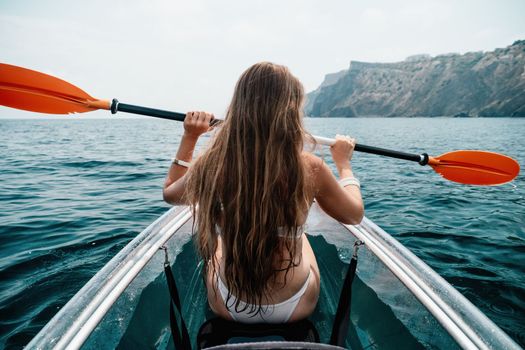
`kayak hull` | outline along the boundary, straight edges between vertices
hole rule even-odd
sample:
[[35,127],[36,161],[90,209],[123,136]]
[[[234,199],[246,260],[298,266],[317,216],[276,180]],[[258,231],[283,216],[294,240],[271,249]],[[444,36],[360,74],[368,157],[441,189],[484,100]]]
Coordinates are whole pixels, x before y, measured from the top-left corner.
[[[400,341],[413,336],[417,341],[417,347],[442,348],[494,348],[521,349],[518,345],[464,297],[434,271],[396,240],[367,218],[358,226],[344,225],[332,220],[315,203],[310,212],[307,225],[312,240],[323,241],[333,248],[322,248],[319,252],[318,262],[322,271],[321,308],[334,309],[333,300],[338,298],[343,276],[334,276],[334,254],[343,268],[351,255],[354,242],[358,239],[366,244],[359,252],[359,260],[353,305],[358,304],[352,311],[352,320],[358,322],[349,332],[348,346],[365,347],[384,340],[385,344],[393,339],[380,339],[381,323],[375,321],[371,327],[363,326],[361,320],[366,319],[367,310],[375,303],[374,310],[387,309],[391,320],[401,324],[407,333],[400,332]],[[166,320],[160,333],[154,334],[156,348],[171,348],[171,343],[167,321],[168,309],[161,306],[154,311],[155,299],[167,300],[167,289],[162,272],[164,257],[160,247],[167,246],[171,260],[177,259],[175,266],[181,262],[180,255],[186,243],[190,255],[192,227],[191,212],[188,207],[174,207],[154,222],[134,239],[87,283],[28,344],[28,348],[48,348],[61,349],[130,347],[132,342],[126,344],[127,335],[141,331],[139,327],[147,326],[137,310],[142,308],[146,317]],[[186,295],[181,296],[187,303],[185,317],[189,329],[197,329],[209,315],[198,261],[192,256],[186,264],[173,272],[188,275],[185,281]],[[311,318],[321,334],[331,328],[330,312],[317,312]],[[330,253],[325,259],[322,251]],[[368,305],[358,305],[365,300]]]

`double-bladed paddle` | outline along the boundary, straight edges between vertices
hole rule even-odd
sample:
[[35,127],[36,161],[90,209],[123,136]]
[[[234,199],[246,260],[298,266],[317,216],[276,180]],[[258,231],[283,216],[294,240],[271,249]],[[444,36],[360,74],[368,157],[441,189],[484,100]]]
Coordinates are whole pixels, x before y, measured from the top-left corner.
[[[111,101],[94,98],[79,88],[61,79],[42,73],[17,66],[0,63],[0,104],[8,107],[42,113],[58,114],[82,113],[102,109],[110,110],[114,115],[118,111],[178,121],[184,120],[186,114],[121,103],[115,99]],[[359,144],[354,149],[358,151],[417,162],[421,165],[429,165],[444,178],[459,183],[475,185],[497,185],[511,181],[518,175],[520,168],[518,162],[507,156],[492,152],[473,150],[460,150],[446,153],[436,157],[432,157],[425,153],[421,154],[413,154]],[[317,143],[331,146],[336,140],[322,137],[314,136]]]

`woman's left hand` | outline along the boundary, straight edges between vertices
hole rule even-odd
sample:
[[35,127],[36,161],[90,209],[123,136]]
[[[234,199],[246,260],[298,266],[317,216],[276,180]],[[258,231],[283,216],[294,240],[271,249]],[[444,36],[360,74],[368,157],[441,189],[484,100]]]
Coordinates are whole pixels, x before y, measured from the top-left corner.
[[185,117],[184,124],[185,134],[189,136],[194,138],[198,138],[201,134],[205,133],[211,129],[210,124],[211,121],[214,120],[214,115],[206,112],[198,111],[200,112],[188,112]]

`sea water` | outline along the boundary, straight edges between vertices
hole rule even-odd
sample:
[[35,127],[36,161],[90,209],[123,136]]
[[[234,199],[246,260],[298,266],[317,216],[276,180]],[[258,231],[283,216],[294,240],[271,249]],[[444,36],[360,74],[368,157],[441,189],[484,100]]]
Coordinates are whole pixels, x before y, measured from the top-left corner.
[[[20,348],[28,342],[76,291],[139,232],[169,208],[162,200],[162,183],[181,136],[181,123],[150,119],[86,119],[81,116],[64,119],[0,120],[0,348]],[[440,274],[520,344],[525,346],[525,180],[522,174],[512,183],[494,187],[479,187],[456,184],[443,179],[429,168],[405,161],[356,153],[352,162],[355,174],[361,181],[367,216],[400,241]],[[525,119],[461,119],[435,118],[391,119],[309,119],[305,122],[309,131],[320,136],[333,137],[336,133],[353,135],[360,143],[408,152],[436,155],[459,149],[478,149],[504,153],[525,164]],[[329,150],[324,150],[323,157],[331,165]]]

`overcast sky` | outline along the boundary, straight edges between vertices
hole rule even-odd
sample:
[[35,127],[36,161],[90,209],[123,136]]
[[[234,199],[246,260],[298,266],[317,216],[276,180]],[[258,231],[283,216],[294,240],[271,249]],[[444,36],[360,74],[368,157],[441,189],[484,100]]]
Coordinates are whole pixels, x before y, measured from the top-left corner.
[[[242,71],[255,62],[267,60],[286,65],[303,83],[307,91],[314,90],[322,81],[325,74],[345,69],[351,60],[383,62],[399,61],[413,54],[426,53],[433,55],[452,52],[485,51],[509,45],[516,40],[525,38],[525,0],[479,1],[423,0],[389,1],[312,0],[298,1],[199,0],[89,1],[56,0],[38,1],[0,1],[0,61],[56,75],[78,86],[95,97],[109,99],[115,97],[123,102],[179,111],[206,110],[222,115],[228,104],[235,83]],[[0,107],[0,117],[18,117],[32,114]],[[97,111],[90,116],[104,115],[108,112]]]

